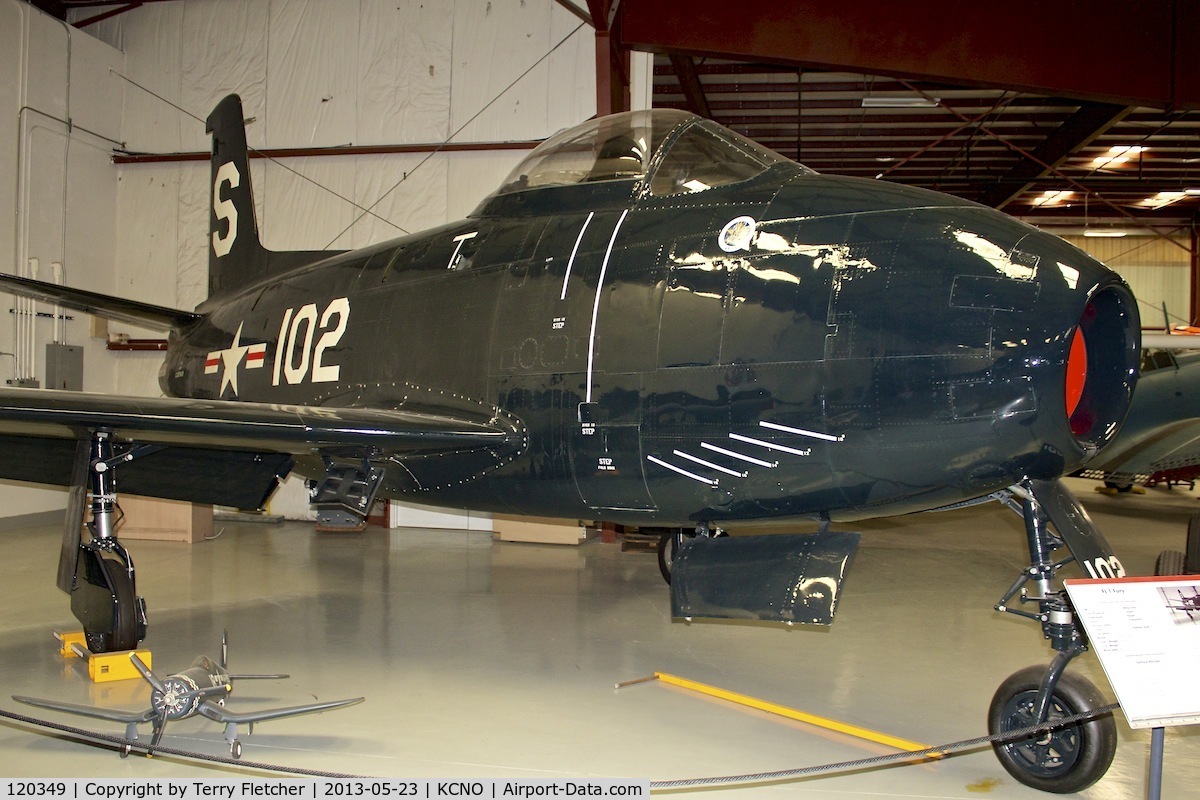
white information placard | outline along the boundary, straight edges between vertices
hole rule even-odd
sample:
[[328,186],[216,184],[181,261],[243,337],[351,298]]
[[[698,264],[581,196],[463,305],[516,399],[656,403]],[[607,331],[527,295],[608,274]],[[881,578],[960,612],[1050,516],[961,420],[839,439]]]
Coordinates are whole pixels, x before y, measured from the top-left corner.
[[1200,723],[1200,575],[1066,580],[1064,584],[1078,616],[1118,698],[1131,728],[1151,728]]

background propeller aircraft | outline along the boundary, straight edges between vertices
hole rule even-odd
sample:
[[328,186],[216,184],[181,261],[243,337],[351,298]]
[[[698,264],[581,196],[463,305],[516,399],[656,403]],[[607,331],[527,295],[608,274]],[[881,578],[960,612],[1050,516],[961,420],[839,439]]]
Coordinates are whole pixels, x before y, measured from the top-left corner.
[[[224,736],[234,758],[240,758],[242,749],[238,733],[238,725],[248,725],[251,734],[255,723],[330,710],[360,703],[364,698],[322,702],[248,712],[231,713],[224,707],[225,699],[232,693],[234,680],[281,679],[289,676],[278,674],[230,674],[227,667],[227,645],[223,636],[220,661],[215,662],[207,656],[199,656],[189,669],[161,678],[154,674],[134,652],[128,653],[133,665],[152,687],[151,706],[143,712],[125,712],[104,708],[22,696],[13,696],[14,700],[37,707],[104,720],[124,723],[126,727],[125,737],[130,743],[139,739],[138,724],[149,722],[153,725],[149,753],[159,745],[168,721],[186,719],[198,714],[225,726]],[[128,755],[130,750],[127,746],[122,755]]]
[[[158,400],[55,391],[0,390],[0,476],[73,486],[58,577],[95,650],[131,648],[145,635],[145,615],[131,560],[114,535],[116,472],[123,492],[257,508],[289,470],[316,481],[314,502],[363,516],[376,495],[496,512],[605,520],[686,531],[671,579],[675,615],[830,623],[857,536],[829,531],[831,523],[998,499],[1022,515],[1029,536],[1029,564],[998,606],[1038,621],[1059,654],[1044,680],[1005,682],[993,716],[1002,730],[1076,711],[1094,696],[1062,669],[1086,646],[1055,575],[1054,551],[1065,546],[1090,576],[1122,574],[1121,563],[1058,478],[1083,466],[1115,437],[1131,400],[1140,351],[1136,303],[1121,278],[1075,247],[990,209],[934,192],[815,173],[707,120],[663,109],[600,118],[555,135],[532,152],[466,220],[353,252],[268,252],[258,242],[240,99],[230,95],[213,112],[210,297],[192,313],[6,276],[0,287],[96,315],[171,331]],[[1103,775],[1115,747],[1114,723],[1106,717],[997,750],[1020,781],[1072,792]],[[708,535],[728,520],[819,519],[821,533],[719,538]],[[1038,610],[1029,614],[1006,605],[1030,581]],[[78,544],[86,488],[92,492],[91,541]]]

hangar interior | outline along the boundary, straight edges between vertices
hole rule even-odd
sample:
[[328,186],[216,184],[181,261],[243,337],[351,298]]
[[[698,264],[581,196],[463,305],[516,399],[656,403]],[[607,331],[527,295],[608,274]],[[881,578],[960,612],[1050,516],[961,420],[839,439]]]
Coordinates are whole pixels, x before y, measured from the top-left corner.
[[[626,0],[627,30],[612,29],[623,4],[561,0],[329,0],[325,3],[188,0],[126,4],[0,1],[0,139],[12,144],[0,167],[0,254],[9,271],[177,308],[192,308],[205,295],[209,185],[204,115],[231,90],[243,96],[251,146],[285,152],[252,163],[259,224],[268,248],[354,248],[467,215],[537,141],[613,106],[625,83],[624,108],[681,107],[711,117],[821,171],[891,179],[959,194],[1060,232],[1119,271],[1138,294],[1144,326],[1196,322],[1200,138],[1194,75],[1181,67],[1173,83],[1182,103],[1123,86],[1110,94],[1018,79],[1005,89],[990,75],[958,83],[915,70],[907,75],[816,57],[822,68],[721,50],[707,38],[688,53],[669,43],[613,51],[611,42],[638,32],[648,4]],[[474,776],[580,775],[663,779],[749,773],[873,756],[885,750],[651,684],[614,690],[612,684],[661,670],[935,745],[982,734],[988,697],[1003,675],[1050,657],[1034,627],[990,610],[1022,564],[1020,520],[991,503],[981,508],[857,523],[865,535],[836,625],[827,630],[674,622],[654,557],[593,540],[576,547],[499,543],[462,515],[406,511],[395,528],[346,537],[315,534],[310,522],[218,524],[215,538],[195,544],[137,543],[156,666],[183,666],[229,631],[231,663],[252,672],[290,671],[290,681],[244,688],[231,701],[257,705],[365,695],[367,703],[350,709],[265,725],[246,740],[246,759],[371,775]],[[55,652],[49,632],[71,621],[52,579],[66,492],[4,482],[0,571],[11,598],[0,610],[0,654],[10,693],[133,708],[145,703],[142,681],[95,685]],[[56,321],[13,299],[13,326],[0,326],[0,347],[12,380],[46,379],[45,344],[60,341],[83,348],[83,390],[158,397],[159,352],[127,346],[159,335],[129,326],[100,326],[82,314]],[[1041,794],[1008,778],[986,747],[941,762],[723,790],[729,796],[1035,797]],[[1151,574],[1159,551],[1178,548],[1197,498],[1179,489],[1105,497],[1083,481],[1072,483],[1134,574]],[[218,777],[218,769],[172,758],[119,760],[114,752],[0,725],[0,771],[15,776]],[[1143,793],[1150,736],[1120,724],[1117,762],[1085,798],[1127,797]],[[1166,796],[1184,796],[1200,777],[1200,743],[1190,727],[1167,733]],[[223,753],[219,727],[192,719],[167,732],[180,748]],[[304,519],[304,485],[293,481],[274,499],[273,511]],[[1099,59],[1108,43],[1090,23],[1069,49]],[[1072,666],[1107,688],[1094,656]],[[1020,2],[998,18],[999,29],[1023,25]],[[1030,173],[1021,150],[1054,167]],[[702,4],[693,33],[712,36]],[[1063,188],[1059,166],[1077,183]]]

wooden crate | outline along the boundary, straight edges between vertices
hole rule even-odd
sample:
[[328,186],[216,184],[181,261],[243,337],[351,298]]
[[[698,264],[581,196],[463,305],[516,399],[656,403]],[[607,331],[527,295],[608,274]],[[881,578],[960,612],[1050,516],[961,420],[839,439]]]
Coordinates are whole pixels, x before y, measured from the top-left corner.
[[578,545],[587,539],[587,530],[584,523],[579,520],[522,517],[494,514],[493,519],[494,538],[501,541],[555,544]]
[[121,539],[172,541],[192,543],[211,537],[213,533],[213,507],[209,505],[194,504],[182,501],[136,496],[126,494],[119,497],[119,504],[125,515],[117,530],[117,535]]

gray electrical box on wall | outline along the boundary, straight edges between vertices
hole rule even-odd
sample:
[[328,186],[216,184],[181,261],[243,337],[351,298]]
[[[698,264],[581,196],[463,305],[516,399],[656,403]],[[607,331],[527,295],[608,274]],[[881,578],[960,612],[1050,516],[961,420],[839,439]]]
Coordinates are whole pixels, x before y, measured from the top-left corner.
[[49,342],[46,346],[46,388],[82,391],[83,377],[83,347]]

